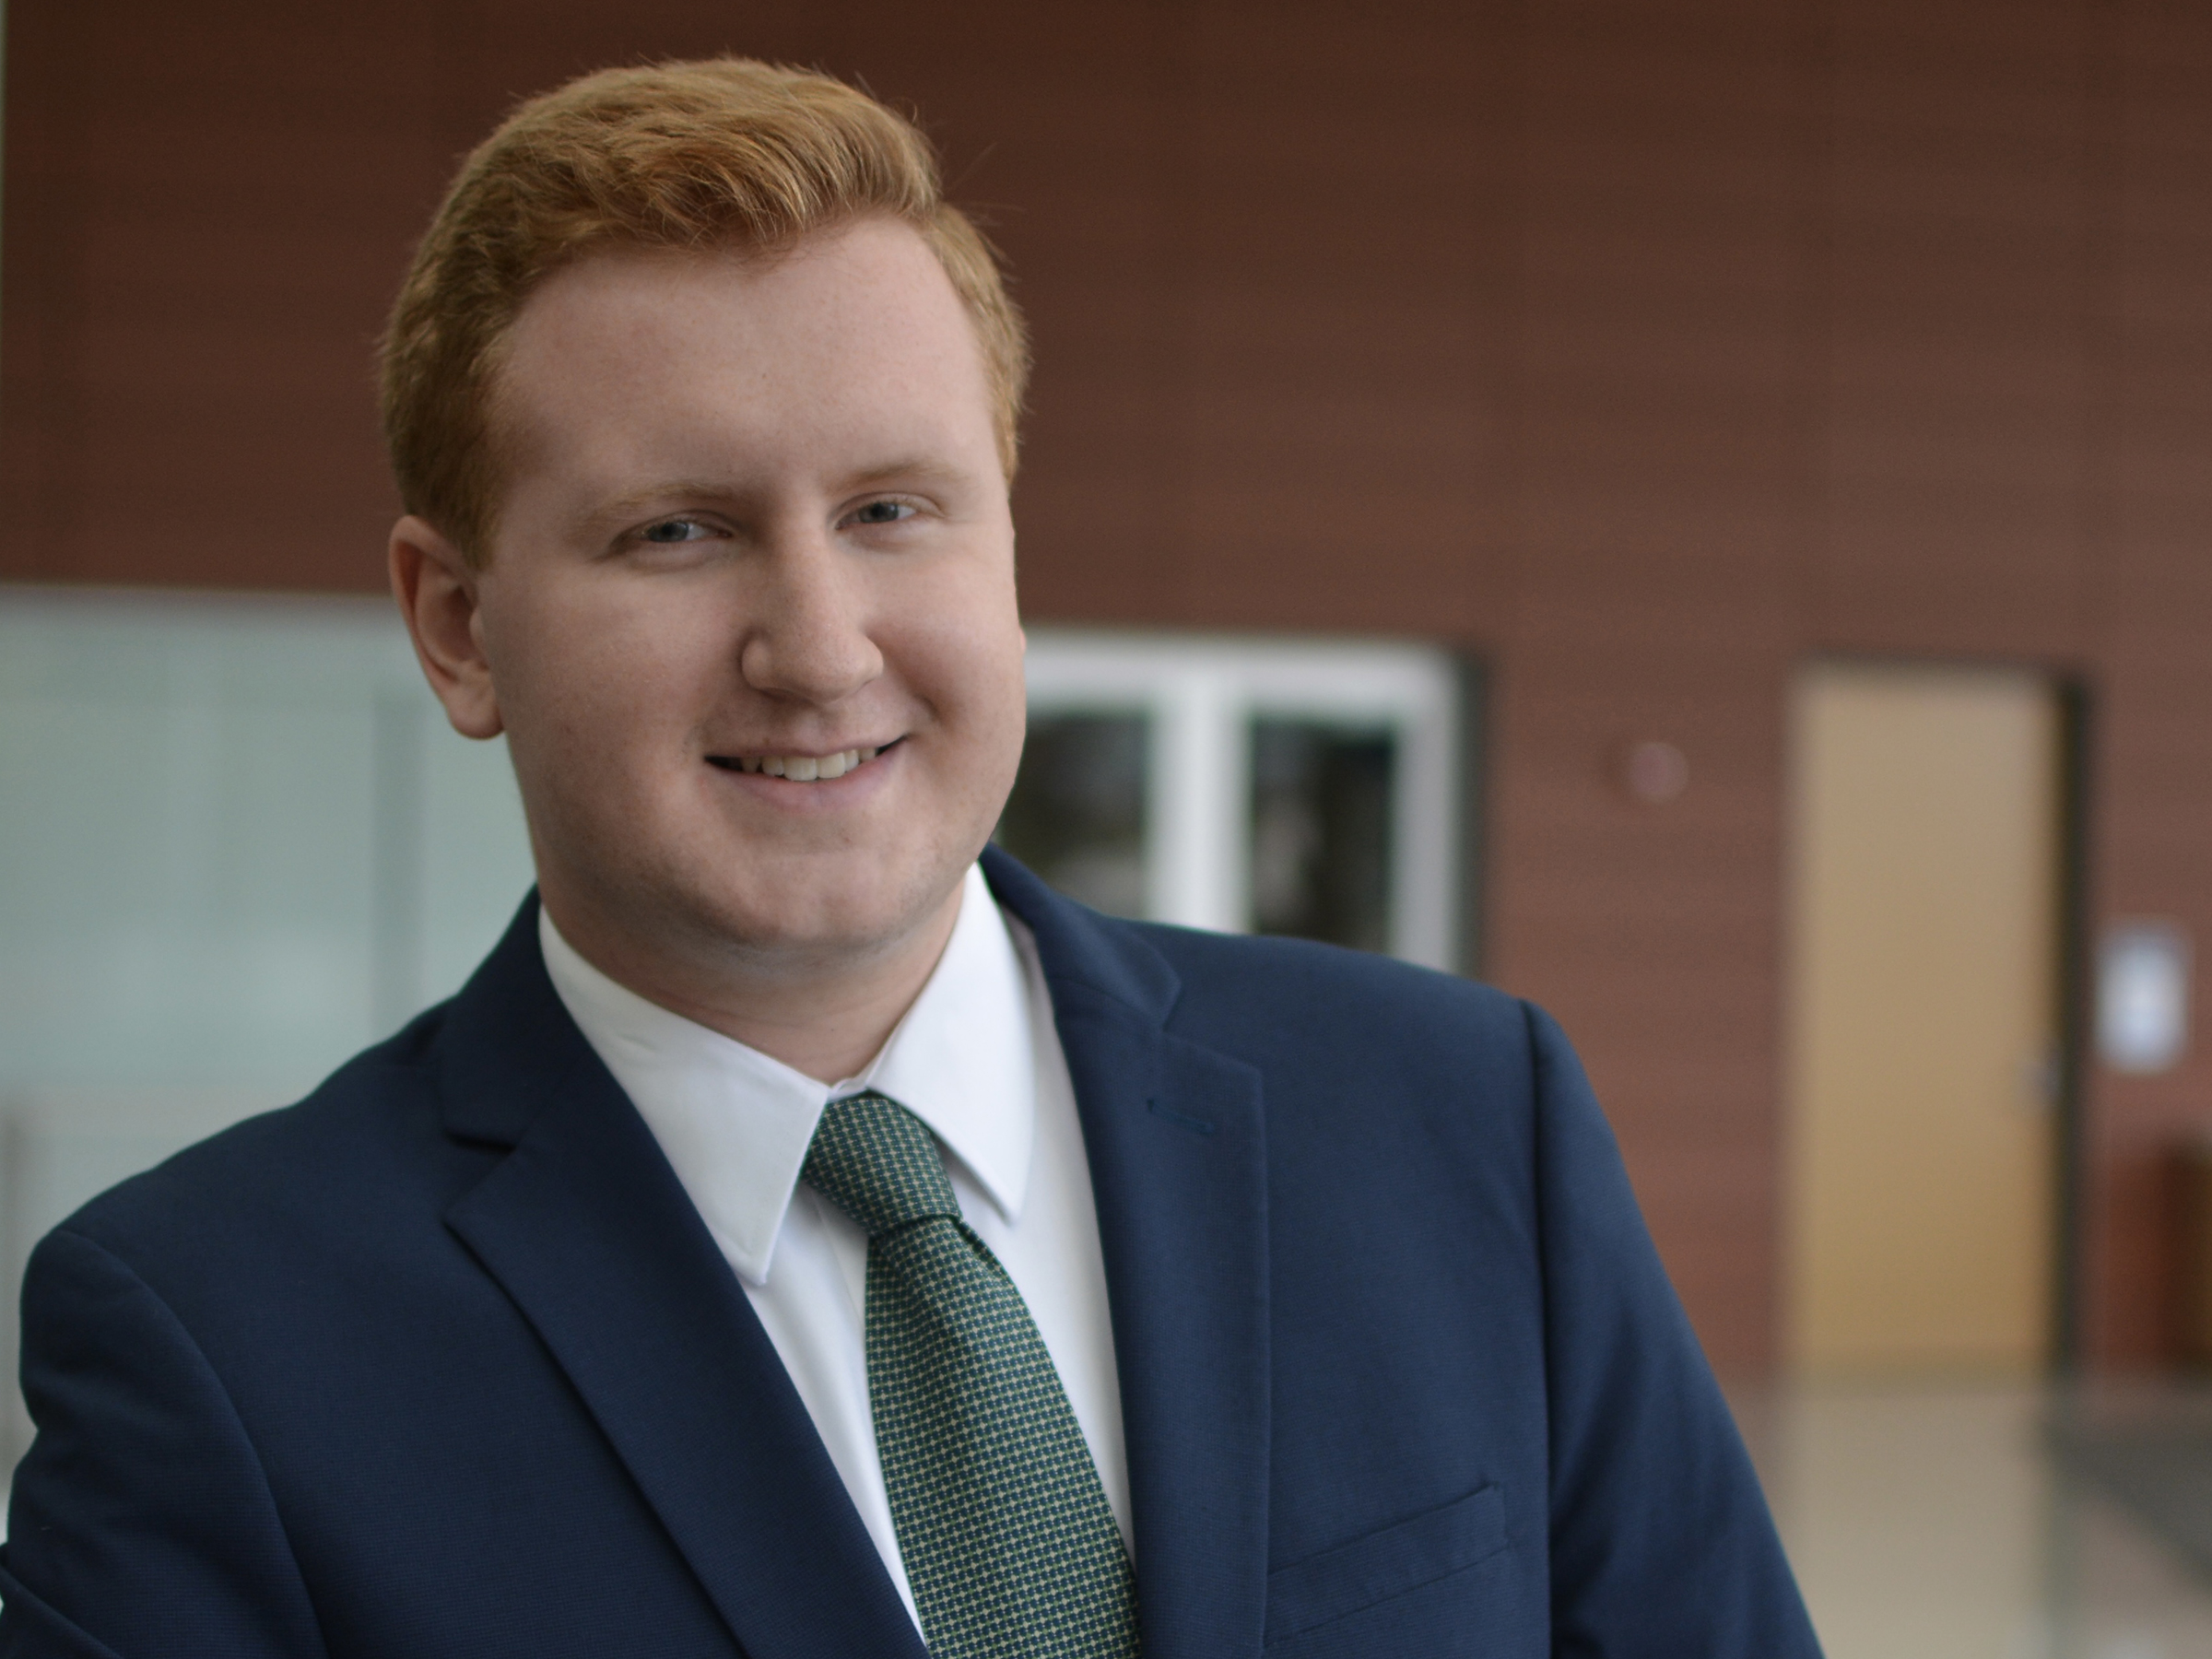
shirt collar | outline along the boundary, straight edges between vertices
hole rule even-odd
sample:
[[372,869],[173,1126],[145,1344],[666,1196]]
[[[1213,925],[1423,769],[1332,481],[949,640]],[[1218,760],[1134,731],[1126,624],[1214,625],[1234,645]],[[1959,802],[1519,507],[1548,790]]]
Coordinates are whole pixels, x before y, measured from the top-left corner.
[[1026,1197],[1035,1126],[1035,1063],[1025,973],[1004,919],[977,866],[966,875],[956,925],[932,974],[878,1055],[859,1077],[828,1086],[759,1051],[650,1002],[607,977],[573,950],[540,907],[539,938],[549,977],[572,1019],[644,1118],[717,1242],[741,1277],[756,1287],[766,1283],[777,1238],[822,1109],[829,1100],[874,1088],[898,1101],[932,1128],[1006,1220],[1018,1220]]
[[1025,972],[1007,925],[978,867],[971,866],[966,877],[959,920],[933,974],[868,1072],[852,1085],[841,1085],[827,1098],[841,1098],[865,1087],[878,1090],[914,1112],[959,1159],[1006,1221],[1018,1221],[1026,1198],[1035,1127],[1036,1067]]

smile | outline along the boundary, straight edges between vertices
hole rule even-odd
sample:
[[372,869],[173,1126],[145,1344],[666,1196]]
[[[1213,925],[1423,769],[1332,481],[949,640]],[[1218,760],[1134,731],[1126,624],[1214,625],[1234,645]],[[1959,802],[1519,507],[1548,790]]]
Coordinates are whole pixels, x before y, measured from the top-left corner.
[[800,782],[826,782],[840,778],[876,758],[883,749],[877,747],[859,747],[820,756],[803,755],[735,757],[710,756],[710,762],[724,770],[769,775]]

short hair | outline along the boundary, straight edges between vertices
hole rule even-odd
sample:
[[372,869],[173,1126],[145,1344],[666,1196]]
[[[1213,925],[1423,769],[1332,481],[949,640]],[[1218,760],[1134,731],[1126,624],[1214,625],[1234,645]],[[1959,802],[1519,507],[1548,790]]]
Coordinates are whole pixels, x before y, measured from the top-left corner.
[[382,411],[387,445],[403,504],[453,539],[472,566],[488,559],[500,474],[494,416],[496,382],[512,325],[528,298],[547,276],[589,253],[612,247],[780,253],[811,234],[868,217],[888,217],[915,228],[939,260],[975,328],[994,409],[997,446],[1009,482],[1016,469],[1019,416],[1030,364],[1027,331],[991,246],[970,218],[944,199],[935,149],[911,120],[829,75],[731,57],[601,70],[524,101],[464,162],[416,253],[380,346]]

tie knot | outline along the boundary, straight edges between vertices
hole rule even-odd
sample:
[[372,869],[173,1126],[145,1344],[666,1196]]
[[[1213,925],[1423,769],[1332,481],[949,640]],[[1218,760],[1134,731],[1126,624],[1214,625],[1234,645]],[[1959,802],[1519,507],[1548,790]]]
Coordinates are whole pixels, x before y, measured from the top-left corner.
[[959,1204],[929,1129],[897,1102],[878,1093],[868,1092],[830,1102],[824,1111],[803,1167],[802,1177],[843,1211],[872,1238],[915,1220],[938,1217],[959,1220]]

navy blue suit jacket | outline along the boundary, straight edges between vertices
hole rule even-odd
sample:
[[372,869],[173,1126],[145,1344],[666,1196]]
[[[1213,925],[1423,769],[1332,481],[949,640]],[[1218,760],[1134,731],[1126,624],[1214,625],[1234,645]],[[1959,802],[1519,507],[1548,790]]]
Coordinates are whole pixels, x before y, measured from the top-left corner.
[[[1,1585],[0,1656],[141,1659],[922,1659],[924,1649],[768,1337],[647,1129],[564,1012],[543,968],[531,903],[463,993],[343,1068],[303,1104],[245,1123],[97,1199],[38,1246],[24,1288],[24,1383],[40,1435],[18,1473]],[[992,853],[991,885],[1036,934],[1088,1139],[1118,1356],[1146,1659],[1312,1655],[1788,1659],[1818,1652],[1736,1432],[1648,1240],[1609,1133],[1565,1040],[1540,1011],[1476,984],[1325,947],[1198,934],[1100,918]]]

